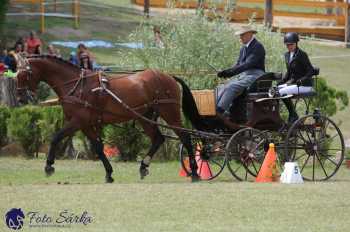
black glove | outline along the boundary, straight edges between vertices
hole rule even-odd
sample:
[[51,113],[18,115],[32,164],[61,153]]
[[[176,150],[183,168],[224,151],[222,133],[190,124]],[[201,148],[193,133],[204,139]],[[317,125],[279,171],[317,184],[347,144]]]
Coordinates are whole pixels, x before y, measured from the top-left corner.
[[300,79],[296,81],[296,83],[298,87],[302,85],[302,80]]
[[224,78],[228,76],[228,71],[226,70],[221,70],[223,71],[219,71],[217,74],[218,77],[220,78]]

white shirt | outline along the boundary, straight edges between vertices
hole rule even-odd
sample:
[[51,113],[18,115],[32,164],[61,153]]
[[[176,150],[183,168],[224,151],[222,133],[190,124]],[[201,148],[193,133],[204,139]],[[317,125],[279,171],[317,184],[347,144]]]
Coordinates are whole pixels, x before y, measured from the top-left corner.
[[294,52],[290,52],[289,63],[291,61],[294,55]]
[[251,40],[247,43],[243,45],[246,46],[248,48],[250,44],[254,39],[256,37],[252,36]]

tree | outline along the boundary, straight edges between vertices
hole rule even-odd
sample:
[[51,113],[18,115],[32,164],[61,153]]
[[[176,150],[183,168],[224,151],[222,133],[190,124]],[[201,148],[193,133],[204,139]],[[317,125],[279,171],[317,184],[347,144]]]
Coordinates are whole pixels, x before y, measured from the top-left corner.
[[144,0],[144,13],[147,18],[149,17],[150,5],[150,0]]
[[6,13],[8,9],[9,0],[0,0],[0,46],[4,46],[5,40],[4,42],[5,36],[3,34],[3,28],[5,24],[6,17]]

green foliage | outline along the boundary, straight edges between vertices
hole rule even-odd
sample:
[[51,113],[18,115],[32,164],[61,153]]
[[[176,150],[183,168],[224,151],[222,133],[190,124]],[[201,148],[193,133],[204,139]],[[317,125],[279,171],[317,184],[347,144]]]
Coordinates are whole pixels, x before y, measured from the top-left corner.
[[44,101],[49,97],[51,93],[51,89],[50,88],[46,83],[42,82],[40,82],[38,86],[37,94],[36,95],[36,99],[40,101]]
[[64,118],[63,111],[61,106],[54,106],[50,107],[46,107],[40,108],[41,117],[37,124],[40,130],[41,134],[41,140],[45,143],[51,142],[54,133],[63,128],[64,122]]
[[0,146],[2,146],[6,144],[7,140],[7,125],[6,120],[10,117],[10,113],[9,108],[4,106],[0,106]]
[[3,39],[4,39],[3,33],[3,29],[5,24],[6,14],[8,8],[9,0],[0,0],[0,45],[4,46],[4,43]]
[[39,120],[41,119],[40,108],[32,106],[27,106],[19,108],[14,108],[11,112],[10,117],[7,121],[8,125],[8,132],[11,137],[19,142],[22,146],[25,152],[28,157],[34,157],[34,153],[37,152],[41,142],[40,128],[38,125]]
[[136,161],[136,160],[145,147],[148,148],[146,141],[146,137],[141,131],[135,124],[134,122],[128,122],[120,125],[115,126],[111,125],[105,127],[103,133],[103,139],[104,143],[111,145],[116,145],[121,153],[121,160],[126,161]]
[[317,91],[317,95],[314,99],[312,103],[314,108],[316,107],[320,108],[322,113],[328,116],[332,116],[335,115],[338,110],[343,110],[349,103],[349,99],[346,91],[341,91],[334,88],[328,85],[326,80],[323,78],[318,78],[317,81],[316,87]]
[[[144,49],[138,49],[130,50],[126,53],[120,54],[124,63],[120,66],[130,66],[134,68],[154,68],[184,77],[192,89],[212,89],[217,85],[218,81],[215,70],[211,66],[221,69],[227,68],[233,65],[238,57],[241,45],[238,37],[234,37],[234,31],[239,28],[234,28],[225,19],[216,19],[211,21],[207,18],[199,14],[195,15],[178,13],[156,18],[151,21],[145,21],[141,25],[135,32],[130,35],[130,40],[134,42],[141,42],[145,45]],[[255,27],[258,31],[257,37],[264,45],[267,52],[266,61],[267,70],[279,72],[283,71],[285,67],[282,54],[285,50],[280,33],[273,33],[265,28],[259,27]],[[153,27],[155,24],[161,28],[161,34],[164,44],[164,48],[157,48],[154,42]]]

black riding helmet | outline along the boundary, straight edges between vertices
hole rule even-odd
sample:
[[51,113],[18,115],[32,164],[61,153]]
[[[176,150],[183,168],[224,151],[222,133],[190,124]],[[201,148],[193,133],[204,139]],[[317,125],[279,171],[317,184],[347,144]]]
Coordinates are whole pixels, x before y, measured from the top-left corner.
[[285,34],[284,38],[284,42],[285,44],[290,43],[298,43],[299,41],[299,37],[297,33],[293,32],[289,32]]

